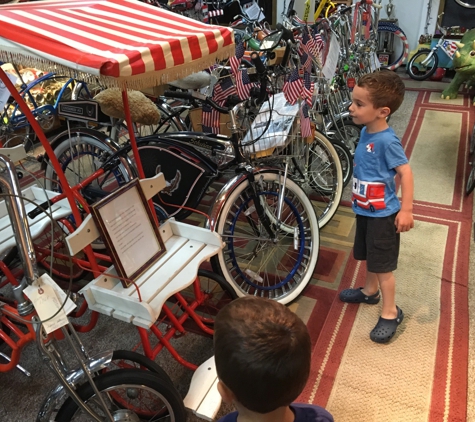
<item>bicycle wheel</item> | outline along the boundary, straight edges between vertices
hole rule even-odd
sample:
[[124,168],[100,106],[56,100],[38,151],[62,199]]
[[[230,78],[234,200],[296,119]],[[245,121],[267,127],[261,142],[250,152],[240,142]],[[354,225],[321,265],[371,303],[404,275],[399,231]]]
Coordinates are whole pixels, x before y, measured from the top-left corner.
[[414,54],[410,60],[407,66],[407,71],[411,78],[415,80],[421,81],[427,79],[434,74],[437,68],[438,62],[438,56],[429,49],[423,49]]
[[[94,382],[100,392],[114,420],[179,422],[186,421],[186,414],[183,402],[177,391],[157,374],[152,372],[135,369],[120,369],[96,376]],[[90,421],[91,417],[82,410],[72,399],[68,398],[60,408],[55,420],[61,422],[72,421]],[[80,398],[95,411],[98,416],[106,416],[104,411],[90,384],[85,382],[77,391]]]
[[475,1],[473,0],[463,0],[465,1],[459,0],[455,0],[457,4],[458,4],[463,7],[468,8],[475,8]]
[[475,123],[472,129],[472,133],[471,137],[469,151],[471,156],[475,150]]
[[[207,324],[214,324],[214,320],[220,309],[233,300],[237,298],[237,294],[233,289],[228,281],[222,276],[214,272],[202,269],[199,269],[197,275],[200,285],[201,292],[205,295],[203,302],[199,304],[195,310],[198,315],[202,317],[202,321]],[[194,291],[194,283],[186,289],[180,292],[190,303],[197,298]]]
[[108,364],[107,368],[100,372],[104,373],[120,369],[134,369],[147,370],[157,374],[164,381],[173,387],[173,383],[168,375],[156,362],[141,354],[133,351],[125,350],[114,350],[113,352],[112,361]]
[[[82,278],[85,271],[77,264],[73,261],[64,239],[72,232],[71,223],[67,220],[63,219],[52,225],[54,227],[48,226],[41,235],[33,240],[34,247],[37,255],[38,264],[40,265],[55,276],[67,281],[76,281]],[[84,255],[81,251],[75,258],[84,259]],[[52,249],[53,255],[50,254]]]
[[160,121],[152,134],[172,133],[182,131],[186,131],[187,127],[184,121],[182,121],[180,117],[181,111],[185,111],[185,107],[178,107],[178,111],[165,102],[155,102],[156,105],[160,112],[161,116]]
[[470,171],[469,176],[467,180],[466,189],[466,194],[468,195],[474,190],[475,186],[475,163],[472,162],[471,164],[472,166]]
[[334,139],[336,140],[331,140],[331,142],[336,151],[339,157],[342,169],[343,177],[343,187],[346,187],[352,178],[353,172],[353,159],[352,155],[350,151],[347,147],[344,142]]
[[[70,186],[74,186],[99,169],[102,164],[102,158],[104,154],[111,154],[114,152],[100,141],[84,134],[79,133],[70,139],[66,139],[55,148],[54,152],[59,161],[63,171]],[[104,196],[116,189],[133,178],[126,164],[122,162],[89,185],[91,188],[95,188],[97,192]],[[59,178],[52,165],[48,164],[45,173],[45,180],[46,189],[54,191],[61,191],[59,184]]]
[[211,259],[214,271],[220,271],[239,296],[254,295],[273,299],[285,304],[296,298],[307,284],[312,276],[317,261],[319,248],[319,234],[318,223],[312,204],[303,190],[291,180],[287,179],[282,207],[280,228],[276,226],[279,195],[281,189],[282,175],[272,172],[263,172],[256,175],[259,200],[271,222],[274,233],[272,238],[267,232],[257,214],[253,198],[252,187],[247,179],[243,180],[229,195],[216,221],[216,230],[222,237],[226,247]]
[[359,140],[362,128],[362,126],[356,124],[350,119],[344,119],[336,122],[337,130],[333,124],[330,128],[330,133],[327,133],[329,140],[338,139],[344,142],[346,146],[350,151],[353,156]]
[[311,200],[318,219],[319,228],[323,228],[331,219],[336,212],[340,202],[343,191],[343,172],[338,153],[330,141],[324,135],[317,131],[315,134],[314,141],[308,148],[308,161],[305,160],[306,152],[301,153],[301,158],[293,158],[292,161],[294,165],[292,172],[300,186],[308,195]]
[[409,51],[409,44],[406,36],[402,29],[392,23],[384,22],[385,23],[380,22],[378,25],[378,34],[382,32],[388,32],[394,35],[402,41],[403,47],[402,52],[398,59],[392,63],[385,66],[381,66],[382,69],[392,70],[396,69],[403,64],[404,60],[408,57]]

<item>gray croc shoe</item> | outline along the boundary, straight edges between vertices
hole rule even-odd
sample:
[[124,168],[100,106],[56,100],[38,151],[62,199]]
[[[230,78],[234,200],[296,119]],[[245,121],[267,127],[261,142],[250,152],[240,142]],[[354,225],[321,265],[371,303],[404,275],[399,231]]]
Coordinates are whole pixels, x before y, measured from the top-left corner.
[[370,335],[370,339],[375,342],[380,343],[387,343],[392,339],[395,334],[398,327],[404,319],[404,313],[400,308],[396,306],[397,310],[397,317],[393,319],[387,319],[380,317],[377,324],[371,332]]
[[369,296],[365,295],[362,291],[362,287],[354,289],[346,289],[340,292],[339,297],[341,301],[349,303],[358,303],[375,304],[379,303],[380,299],[380,294],[379,290],[374,294]]

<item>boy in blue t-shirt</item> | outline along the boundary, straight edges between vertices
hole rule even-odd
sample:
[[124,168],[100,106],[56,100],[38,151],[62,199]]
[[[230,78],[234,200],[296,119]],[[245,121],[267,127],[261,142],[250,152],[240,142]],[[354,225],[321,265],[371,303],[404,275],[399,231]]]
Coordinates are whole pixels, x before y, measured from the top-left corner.
[[250,296],[246,296],[230,302],[217,315],[214,328],[214,343],[216,367],[219,380],[218,389],[224,401],[235,406],[237,411],[222,417],[219,422],[334,422],[333,417],[324,409],[318,406],[292,403],[302,391],[309,376],[311,356],[311,343],[308,331],[302,320],[282,304],[268,299]]
[[[398,75],[390,71],[382,71],[362,76],[353,90],[353,100],[349,110],[355,124],[364,125],[354,158],[353,207],[357,220],[354,248],[354,259],[366,261],[367,271],[365,287],[340,291],[340,299],[345,302],[356,303],[377,304],[380,300],[380,290],[383,301],[381,316],[377,324],[370,334],[371,340],[380,343],[386,343],[391,340],[404,317],[403,311],[395,304],[395,278],[393,272],[397,267],[400,239],[400,233],[408,231],[414,227],[413,212],[413,192],[414,188],[413,175],[401,143],[387,122],[387,117],[398,109],[403,100],[405,87]],[[400,177],[402,197],[401,203],[396,194],[395,175]]]

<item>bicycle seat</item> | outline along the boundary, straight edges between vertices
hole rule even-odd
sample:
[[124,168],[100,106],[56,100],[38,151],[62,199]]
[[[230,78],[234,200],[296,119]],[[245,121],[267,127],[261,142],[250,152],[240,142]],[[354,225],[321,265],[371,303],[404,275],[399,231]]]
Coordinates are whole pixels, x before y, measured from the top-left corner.
[[204,71],[199,71],[201,72],[194,73],[184,78],[169,82],[171,86],[182,89],[188,89],[197,90],[209,86],[211,81],[211,75]]

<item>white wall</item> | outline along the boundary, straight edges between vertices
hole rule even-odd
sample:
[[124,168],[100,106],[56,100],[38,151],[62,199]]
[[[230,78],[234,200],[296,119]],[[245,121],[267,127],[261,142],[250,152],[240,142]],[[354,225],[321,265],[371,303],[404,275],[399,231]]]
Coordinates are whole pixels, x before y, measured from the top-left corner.
[[[393,15],[398,21],[398,26],[403,30],[407,37],[411,50],[416,49],[420,35],[424,34],[424,29],[426,24],[427,10],[429,0],[393,0],[392,4],[396,7]],[[435,33],[437,16],[440,0],[432,0],[431,11],[431,19],[428,31],[431,34]],[[387,18],[385,7],[389,2],[388,0],[382,0],[383,9],[381,11],[380,18],[384,19]]]
[[[424,33],[424,29],[426,21],[427,11],[429,0],[392,0],[395,7],[394,17],[398,19],[398,24],[407,36],[411,51],[417,47],[419,36]],[[437,16],[440,0],[432,0],[431,13],[432,20],[431,20],[428,33],[434,34]],[[303,15],[305,0],[296,0],[294,7],[300,17],[304,16]],[[277,6],[277,21],[281,23],[281,15],[284,3],[282,0],[276,0]],[[388,18],[384,7],[390,2],[387,0],[382,0],[382,8],[380,16],[383,19]],[[311,6],[310,10],[314,10],[314,6],[315,0],[311,0]],[[289,0],[286,0],[286,7],[289,3]],[[356,0],[352,1],[356,4]]]

